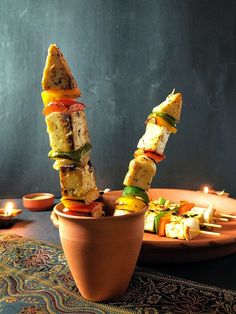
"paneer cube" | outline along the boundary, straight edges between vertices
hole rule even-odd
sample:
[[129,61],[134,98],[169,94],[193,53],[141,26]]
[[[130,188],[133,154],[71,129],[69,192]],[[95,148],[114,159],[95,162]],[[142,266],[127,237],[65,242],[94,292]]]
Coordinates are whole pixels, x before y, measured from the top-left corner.
[[185,239],[186,239],[185,235],[185,231],[184,224],[180,222],[180,223],[175,222],[171,222],[171,223],[166,224],[166,237],[172,238]]
[[126,186],[135,186],[140,188],[146,191],[150,188],[153,177],[156,173],[156,164],[151,159],[144,155],[139,155],[141,156],[138,156],[130,162],[128,171],[125,177],[123,184]]
[[92,166],[88,164],[84,167],[79,167],[75,165],[70,165],[64,166],[60,168],[60,176],[61,188],[62,196],[70,198],[75,199],[83,200],[88,203],[98,198],[100,194],[97,188],[95,179],[94,170]]
[[48,115],[45,120],[47,125],[47,131],[49,135],[50,143],[51,148],[56,151],[68,152],[79,149],[85,144],[90,142],[86,116],[84,111],[77,111],[79,112],[74,112],[70,114],[66,114],[58,112],[54,112]]
[[167,143],[170,133],[167,129],[166,127],[157,125],[158,124],[151,123],[147,123],[145,133],[139,141],[137,147],[143,149],[147,151],[152,151],[157,153],[158,154],[163,155],[166,143]]
[[73,76],[68,64],[59,48],[54,44],[52,44],[49,48],[45,66],[43,74],[42,82],[42,86],[43,90],[47,90],[51,89],[56,90],[71,90],[77,88],[77,84]]
[[147,211],[145,214],[144,226],[144,230],[150,232],[155,233],[155,226],[154,222],[155,218],[157,215],[155,212]]

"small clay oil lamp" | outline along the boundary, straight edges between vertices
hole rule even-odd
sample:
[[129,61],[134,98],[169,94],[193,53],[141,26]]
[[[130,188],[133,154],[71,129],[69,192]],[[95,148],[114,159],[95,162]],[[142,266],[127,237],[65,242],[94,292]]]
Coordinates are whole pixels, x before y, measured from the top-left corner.
[[212,189],[208,189],[210,188],[208,186],[204,186],[203,191],[205,194],[210,194],[217,195],[225,197],[229,197],[229,193],[227,193],[223,190],[221,191],[216,191]]
[[8,225],[11,221],[11,219],[19,215],[22,211],[21,209],[17,209],[13,208],[14,206],[12,202],[8,202],[5,207],[6,208],[0,208],[0,226],[4,226]]

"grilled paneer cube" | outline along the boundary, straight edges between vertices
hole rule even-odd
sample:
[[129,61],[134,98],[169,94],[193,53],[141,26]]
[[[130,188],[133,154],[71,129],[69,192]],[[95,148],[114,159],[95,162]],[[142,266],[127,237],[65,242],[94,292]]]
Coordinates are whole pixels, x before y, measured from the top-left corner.
[[155,223],[154,225],[155,218],[157,215],[156,213],[151,211],[147,211],[145,214],[144,226],[144,230],[150,232],[155,233],[156,229],[155,231]]
[[127,186],[135,186],[140,188],[146,191],[149,190],[153,177],[156,173],[156,167],[155,163],[151,159],[144,155],[139,155],[141,156],[138,156],[130,162],[128,172],[125,177],[123,184]]
[[60,179],[62,196],[74,199],[84,200],[87,203],[91,202],[98,198],[100,194],[97,188],[95,178],[94,172],[94,168],[88,163],[85,167],[79,167],[75,165],[69,165],[61,167],[59,171],[60,173]]
[[200,230],[199,221],[197,217],[190,217],[188,218],[182,218],[178,223],[177,221],[166,224],[166,237],[182,239],[190,240],[197,236],[200,232]]
[[55,44],[51,44],[49,48],[45,66],[42,79],[42,86],[43,90],[50,90],[48,89],[57,90],[71,90],[77,88],[77,84],[67,63],[63,55],[59,49]]
[[183,224],[181,223],[173,222],[166,224],[166,237],[172,238],[185,239],[187,238],[185,236],[186,232],[186,231]]
[[67,114],[58,112],[54,112],[48,115],[45,119],[47,126],[47,131],[49,135],[50,142],[50,146],[51,146],[53,150],[58,151],[69,152],[73,150],[76,150],[80,148],[85,144],[90,142],[87,123],[86,117],[84,111],[80,111]]
[[167,129],[166,127],[157,125],[158,124],[151,123],[146,124],[146,129],[145,133],[139,141],[137,147],[143,149],[147,151],[152,151],[158,154],[163,155],[166,143],[167,143],[170,133]]

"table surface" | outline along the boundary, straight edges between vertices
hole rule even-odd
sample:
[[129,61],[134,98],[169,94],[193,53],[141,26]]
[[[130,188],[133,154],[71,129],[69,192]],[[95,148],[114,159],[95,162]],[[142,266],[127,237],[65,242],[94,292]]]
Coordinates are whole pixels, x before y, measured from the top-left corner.
[[[216,286],[227,289],[236,290],[236,254],[232,254],[224,257],[209,261],[199,262],[194,263],[168,264],[142,265],[146,270],[156,271],[179,277],[185,279],[196,281],[205,284]],[[60,245],[58,229],[54,227],[50,219],[51,211],[52,209],[45,211],[32,212],[24,208],[20,199],[14,200],[1,200],[0,202],[1,208],[8,201],[12,201],[17,207],[23,210],[22,214],[13,220],[12,221],[12,225],[0,229],[0,234],[16,234],[25,237],[41,240]],[[55,204],[59,201],[55,200]]]

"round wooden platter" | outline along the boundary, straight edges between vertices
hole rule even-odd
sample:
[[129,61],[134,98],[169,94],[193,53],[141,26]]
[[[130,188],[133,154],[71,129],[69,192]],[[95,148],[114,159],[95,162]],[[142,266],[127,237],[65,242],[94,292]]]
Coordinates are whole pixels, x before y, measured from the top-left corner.
[[[220,232],[220,236],[205,234],[201,234],[195,238],[189,241],[176,239],[172,239],[145,232],[144,235],[141,251],[139,257],[139,263],[143,264],[170,263],[195,262],[209,260],[235,253],[236,251],[236,219],[230,219],[227,221],[217,221],[217,223],[222,225],[222,229],[213,229],[217,232]],[[184,200],[194,203],[197,206],[206,207],[210,204],[213,204],[216,211],[216,216],[223,214],[236,215],[236,200],[234,199],[212,194],[208,194],[198,191],[175,189],[161,189],[158,188],[149,190],[149,196],[151,200],[157,199],[161,196],[172,201],[177,203]],[[121,191],[112,191],[104,194],[104,200],[109,206],[113,206],[116,199],[121,195]]]

